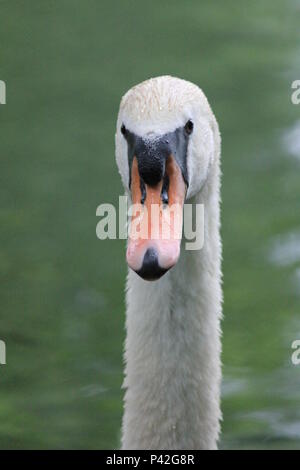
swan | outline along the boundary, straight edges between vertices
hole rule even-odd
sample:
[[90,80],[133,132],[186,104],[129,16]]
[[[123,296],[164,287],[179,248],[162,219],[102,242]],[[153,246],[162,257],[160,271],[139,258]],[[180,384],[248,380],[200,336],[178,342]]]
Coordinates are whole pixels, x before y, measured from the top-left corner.
[[[119,109],[115,139],[117,167],[130,202],[149,209],[154,202],[166,208],[172,202],[182,209],[184,203],[204,205],[204,242],[202,250],[186,250],[184,234],[181,241],[171,236],[169,240],[151,237],[139,240],[129,234],[126,253],[128,268],[126,295],[126,321],[124,397],[124,412],[122,424],[122,449],[178,450],[191,449],[217,449],[221,418],[220,401],[221,363],[220,323],[222,312],[220,213],[220,136],[217,122],[204,94],[197,85],[168,75],[147,80],[131,88],[122,98]],[[149,211],[146,217],[139,215],[140,228],[146,223],[164,225],[162,219],[152,220]]]

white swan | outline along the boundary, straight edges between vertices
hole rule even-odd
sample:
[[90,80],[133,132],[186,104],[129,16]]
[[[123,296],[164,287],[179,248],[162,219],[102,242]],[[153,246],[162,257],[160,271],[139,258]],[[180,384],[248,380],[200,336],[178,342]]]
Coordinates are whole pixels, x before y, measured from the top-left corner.
[[[204,94],[196,85],[174,77],[164,76],[145,81],[129,90],[121,101],[117,124],[116,139],[116,159],[124,186],[133,202],[141,202],[149,208],[154,201],[158,202],[165,189],[166,202],[175,201],[182,205],[185,196],[186,201],[195,204],[204,203],[204,247],[199,251],[186,251],[182,239],[179,257],[180,242],[148,239],[140,243],[129,239],[127,251],[127,261],[130,267],[127,282],[127,299],[125,361],[125,408],[122,430],[122,449],[216,449],[218,440],[221,415],[219,402],[221,373],[220,352],[220,324],[222,299],[221,278],[221,244],[219,232],[220,138],[217,123]],[[154,282],[149,282],[144,279],[159,279]],[[150,225],[154,223],[149,215]]]

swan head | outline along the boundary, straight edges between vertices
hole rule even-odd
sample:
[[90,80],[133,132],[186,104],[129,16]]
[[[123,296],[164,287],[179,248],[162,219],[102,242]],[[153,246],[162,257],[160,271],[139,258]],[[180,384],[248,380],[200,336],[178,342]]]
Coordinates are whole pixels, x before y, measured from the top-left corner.
[[215,119],[205,96],[199,87],[184,80],[168,76],[163,76],[148,80],[130,89],[121,100],[116,129],[116,160],[123,184],[133,205],[132,217],[126,256],[129,267],[146,280],[156,280],[176,264],[180,254],[180,243],[181,239],[184,202],[197,194],[202,188],[207,178],[215,153]]

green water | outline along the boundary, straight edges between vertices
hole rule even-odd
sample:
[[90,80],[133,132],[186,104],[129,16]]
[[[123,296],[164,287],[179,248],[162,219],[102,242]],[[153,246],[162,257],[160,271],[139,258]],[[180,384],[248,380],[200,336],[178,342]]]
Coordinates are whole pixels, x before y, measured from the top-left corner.
[[300,106],[291,105],[291,82],[300,78],[300,2],[295,0],[228,1],[124,1],[68,0],[40,2],[20,0],[0,0],[0,7],[0,78],[7,84],[7,104],[0,107],[1,182],[0,187],[0,338],[7,343],[7,364],[0,367],[0,448],[113,448],[119,445],[122,410],[122,345],[124,338],[124,281],[126,273],[123,241],[98,241],[95,234],[97,206],[103,202],[116,203],[122,190],[114,159],[114,128],[120,97],[132,85],[151,76],[171,74],[193,81],[203,88],[219,121],[223,142],[222,232],[224,247],[224,292],[223,353],[224,377],[222,406],[224,417],[221,448],[300,448],[300,368],[291,363],[291,342],[300,338],[300,239],[299,203],[300,199]]

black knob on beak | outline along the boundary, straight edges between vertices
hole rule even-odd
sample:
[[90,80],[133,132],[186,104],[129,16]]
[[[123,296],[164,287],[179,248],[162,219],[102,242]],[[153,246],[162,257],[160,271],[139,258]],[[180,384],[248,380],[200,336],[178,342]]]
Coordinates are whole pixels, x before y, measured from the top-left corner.
[[145,280],[153,281],[158,279],[165,274],[169,270],[160,267],[158,261],[158,256],[156,250],[153,248],[148,248],[144,256],[143,263],[141,269],[136,273]]

